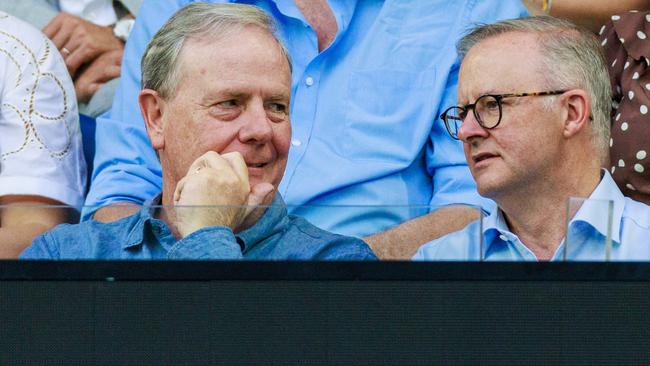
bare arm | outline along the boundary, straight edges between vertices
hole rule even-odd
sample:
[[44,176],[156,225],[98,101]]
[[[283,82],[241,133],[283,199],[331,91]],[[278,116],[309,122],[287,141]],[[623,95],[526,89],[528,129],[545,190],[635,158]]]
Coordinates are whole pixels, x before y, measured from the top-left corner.
[[133,203],[125,202],[120,202],[99,208],[94,214],[93,217],[94,220],[102,222],[109,222],[116,221],[123,218],[131,215],[135,213],[139,210],[141,206],[137,204]]
[[472,221],[478,219],[478,215],[476,210],[466,206],[448,206],[439,209],[428,214],[403,223],[386,231],[375,234],[364,239],[370,246],[380,259],[399,260],[409,260],[420,246],[434,239],[462,228]]
[[[0,259],[15,259],[28,246],[29,246],[34,238],[57,225],[68,221],[70,209],[62,207],[58,208],[38,207],[44,205],[61,205],[60,202],[39,196],[17,195],[0,197],[0,231]],[[38,206],[36,207],[26,207],[28,206]]]
[[[619,0],[615,1],[607,0],[553,0],[549,15],[567,19],[594,32],[598,32],[601,27],[607,22],[612,15],[630,10],[650,10],[650,0]],[[542,0],[523,0],[532,15],[538,15],[542,14]]]

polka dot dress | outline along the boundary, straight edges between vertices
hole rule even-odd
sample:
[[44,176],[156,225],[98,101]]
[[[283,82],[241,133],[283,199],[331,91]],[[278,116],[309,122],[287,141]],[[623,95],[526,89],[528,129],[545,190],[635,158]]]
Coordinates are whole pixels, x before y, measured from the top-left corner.
[[623,14],[612,16],[611,20],[600,29],[600,40],[605,52],[610,73],[610,79],[614,95],[610,145],[610,170],[616,182],[626,196],[650,204],[650,69],[650,13],[632,11]]

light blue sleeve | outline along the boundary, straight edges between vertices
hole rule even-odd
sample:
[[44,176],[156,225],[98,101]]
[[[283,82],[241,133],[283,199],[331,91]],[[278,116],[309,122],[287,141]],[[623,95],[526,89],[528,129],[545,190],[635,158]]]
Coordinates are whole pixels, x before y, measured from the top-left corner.
[[188,0],[145,0],[141,7],[134,27],[127,42],[123,59],[119,86],[116,92],[111,110],[97,118],[96,137],[96,148],[91,185],[82,214],[82,220],[88,220],[97,207],[117,202],[130,202],[140,204],[160,192],[162,182],[160,164],[147,136],[138,101],[141,77],[140,61],[148,42],[169,17],[188,2]]
[[[459,64],[458,60],[450,70],[440,105],[433,124],[427,149],[427,168],[433,179],[433,192],[430,204],[432,210],[451,204],[465,204],[481,206],[485,211],[489,212],[496,207],[493,201],[484,198],[477,194],[475,183],[470,173],[464,156],[462,142],[452,139],[448,134],[439,116],[447,108],[457,104],[457,93]],[[458,38],[473,25],[485,23],[491,23],[504,19],[516,18],[528,15],[525,7],[517,0],[485,0],[467,2],[464,19],[465,23],[459,29]]]

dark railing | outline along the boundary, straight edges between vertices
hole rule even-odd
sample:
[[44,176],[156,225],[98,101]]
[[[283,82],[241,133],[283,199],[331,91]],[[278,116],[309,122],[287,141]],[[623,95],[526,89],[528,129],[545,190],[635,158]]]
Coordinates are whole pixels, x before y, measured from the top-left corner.
[[650,263],[506,263],[308,262],[31,262],[0,261],[0,365],[30,364],[121,364],[326,365],[502,364],[649,364],[650,358]]

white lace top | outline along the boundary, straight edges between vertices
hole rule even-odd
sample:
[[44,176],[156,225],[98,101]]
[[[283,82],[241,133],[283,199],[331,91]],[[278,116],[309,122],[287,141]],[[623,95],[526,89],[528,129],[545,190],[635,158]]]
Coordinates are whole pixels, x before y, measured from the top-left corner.
[[82,204],[86,175],[86,167],[83,155],[77,107],[73,84],[62,58],[53,44],[39,31],[27,23],[0,12],[0,196],[13,194],[44,196],[69,205],[78,206]]

